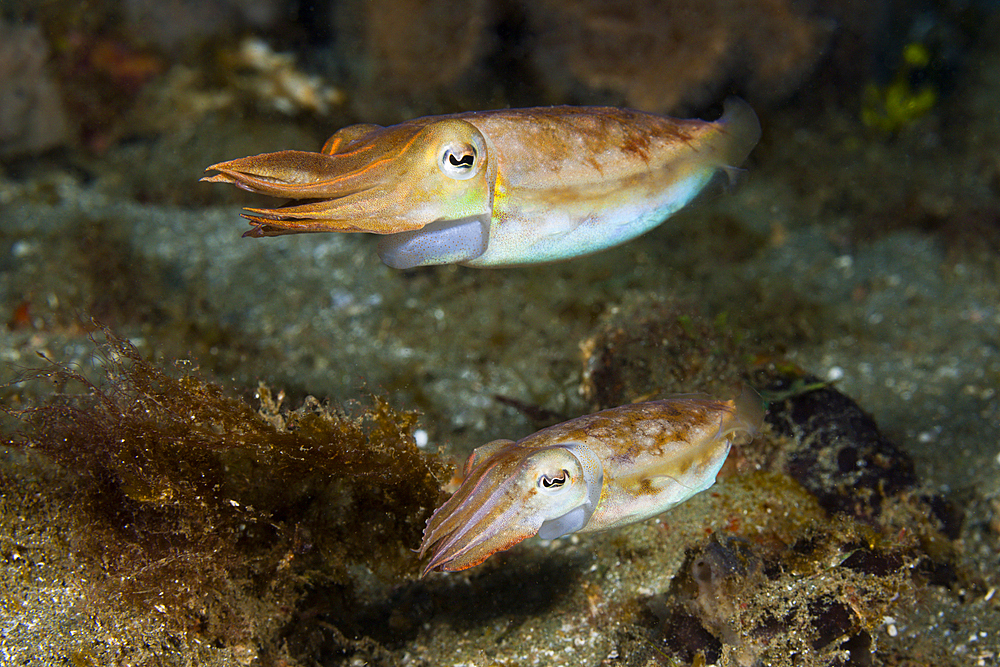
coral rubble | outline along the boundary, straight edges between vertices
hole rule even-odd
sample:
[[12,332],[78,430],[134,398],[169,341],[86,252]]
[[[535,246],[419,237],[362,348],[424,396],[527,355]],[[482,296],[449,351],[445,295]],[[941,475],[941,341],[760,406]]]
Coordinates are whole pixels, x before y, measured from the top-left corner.
[[585,367],[581,392],[594,408],[602,409],[640,400],[696,391],[715,396],[728,396],[740,382],[741,367],[732,361],[748,354],[746,345],[732,335],[725,326],[723,317],[712,323],[696,313],[690,304],[658,297],[641,297],[632,300],[611,312],[590,337],[581,344]]

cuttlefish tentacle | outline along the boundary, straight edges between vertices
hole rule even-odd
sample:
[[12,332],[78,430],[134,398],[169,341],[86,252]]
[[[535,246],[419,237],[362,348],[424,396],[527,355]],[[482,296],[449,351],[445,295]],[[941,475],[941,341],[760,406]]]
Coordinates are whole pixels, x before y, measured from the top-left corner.
[[[434,552],[426,570],[447,566],[451,569],[463,569],[476,565],[496,551],[504,550],[533,535],[546,531],[550,539],[579,529],[588,522],[598,503],[602,486],[602,467],[589,450],[565,445],[535,450],[527,456],[516,450],[515,442],[502,440],[489,444],[502,446],[505,451],[499,451],[471,469],[468,478],[476,481],[468,485],[464,483],[448,502],[453,511],[435,513],[428,525],[420,551],[421,557],[431,548]],[[545,478],[538,491],[539,502],[531,503],[535,511],[525,514],[516,485],[492,484],[490,480],[519,478],[524,476]],[[555,494],[572,499],[571,506],[563,512],[564,505],[544,503],[546,498]]]
[[496,440],[476,450],[469,458],[460,488],[428,519],[419,556],[431,555],[422,572],[463,570],[532,536],[553,539],[569,533],[603,530],[650,518],[712,486],[733,444],[750,440],[763,423],[763,409],[758,395],[746,389],[737,399],[723,402],[707,398],[681,397],[613,408],[550,427],[518,441]]
[[358,125],[343,128],[328,140],[319,153],[284,151],[216,163],[208,169],[220,172],[201,180],[232,184],[250,191],[299,202],[271,209],[248,209],[245,215],[253,227],[248,236],[267,236],[311,232],[364,232],[383,235],[377,250],[385,263],[398,268],[455,262],[471,266],[504,266],[553,261],[596,252],[632,239],[654,227],[691,201],[719,170],[732,170],[744,161],[761,136],[757,117],[745,102],[731,98],[718,122],[682,120],[622,109],[599,107],[559,107],[475,112],[417,119],[396,126]]
[[447,219],[489,215],[489,202],[486,175],[486,141],[475,127],[457,118],[422,124],[405,124],[387,128],[372,125],[347,127],[328,140],[323,153],[285,151],[227,161],[208,167],[220,173],[201,180],[233,184],[251,192],[308,201],[272,209],[249,209],[245,216],[254,226],[248,236],[273,236],[296,233],[328,231],[392,234],[420,230],[440,215],[429,216],[423,209],[439,200],[449,202]]

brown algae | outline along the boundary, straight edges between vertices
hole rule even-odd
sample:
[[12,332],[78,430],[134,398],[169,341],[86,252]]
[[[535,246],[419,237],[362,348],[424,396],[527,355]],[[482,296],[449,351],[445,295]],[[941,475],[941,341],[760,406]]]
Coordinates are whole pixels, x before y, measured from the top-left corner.
[[[416,573],[417,560],[410,550],[418,545],[425,520],[438,501],[448,466],[418,449],[412,436],[417,414],[393,410],[384,399],[373,397],[370,406],[339,410],[310,397],[298,410],[287,410],[262,385],[259,390],[260,411],[190,372],[174,377],[140,356],[132,344],[105,330],[96,358],[105,368],[106,381],[95,385],[77,371],[58,363],[21,380],[48,379],[58,388],[47,403],[17,411],[22,431],[4,444],[55,462],[61,471],[52,477],[67,481],[49,488],[55,502],[71,508],[67,541],[91,582],[93,602],[119,613],[159,611],[168,618],[167,627],[230,643],[255,635],[253,619],[266,616],[246,605],[249,598],[288,611],[309,586],[334,586],[348,600],[360,570],[387,582],[405,579]],[[85,393],[63,394],[67,385],[82,384]]]

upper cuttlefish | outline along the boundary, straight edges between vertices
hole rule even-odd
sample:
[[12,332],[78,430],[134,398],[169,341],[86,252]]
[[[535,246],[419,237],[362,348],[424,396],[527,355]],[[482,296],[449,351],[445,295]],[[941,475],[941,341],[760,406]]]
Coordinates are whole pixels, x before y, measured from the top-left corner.
[[297,200],[273,209],[248,208],[244,215],[254,227],[243,235],[256,237],[313,232],[364,232],[382,235],[377,251],[384,263],[395,268],[454,263],[477,267],[499,267],[555,261],[593,253],[624,243],[648,231],[689,203],[720,170],[731,172],[745,160],[761,136],[758,117],[746,102],[730,97],[719,121],[682,120],[620,108],[564,106],[475,112],[420,118],[389,127],[366,124],[343,127],[327,141],[320,153],[290,150],[231,160],[208,167],[220,173],[201,180],[233,184],[248,191]]

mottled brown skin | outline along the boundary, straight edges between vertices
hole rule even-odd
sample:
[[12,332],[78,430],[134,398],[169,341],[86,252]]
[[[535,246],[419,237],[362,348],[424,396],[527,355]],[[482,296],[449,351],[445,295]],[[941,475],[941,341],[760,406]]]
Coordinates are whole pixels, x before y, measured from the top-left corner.
[[656,479],[680,480],[698,474],[732,444],[731,435],[736,431],[740,437],[749,440],[759,423],[741,423],[748,415],[739,412],[734,401],[692,398],[679,398],[622,406],[582,417],[551,427],[519,441],[519,446],[528,447],[572,441],[587,443],[604,463],[604,489],[602,500],[590,524],[579,532],[589,532],[628,524],[646,517],[622,511],[627,507],[646,515],[647,503],[656,505],[656,497],[662,490],[662,484],[654,483]]
[[508,548],[538,532],[542,514],[548,520],[581,505],[579,500],[551,511],[557,499],[546,498],[542,488],[534,483],[541,470],[550,478],[567,475],[566,485],[581,482],[567,450],[585,451],[589,459],[581,461],[585,470],[589,464],[598,470],[591,477],[600,480],[599,500],[584,524],[569,531],[588,532],[620,526],[654,516],[711,486],[733,443],[750,439],[762,423],[763,413],[759,398],[749,390],[735,400],[723,402],[707,398],[683,397],[617,407],[552,426],[518,441],[498,440],[477,449],[470,458],[461,487],[428,521],[420,553],[433,555],[423,573],[436,569],[459,570],[476,565],[493,553]]
[[[699,167],[736,166],[744,160],[760,134],[753,112],[730,128],[719,123],[677,119],[620,108],[559,106],[474,112],[420,118],[389,127],[358,125],[345,127],[328,140],[321,153],[284,151],[221,162],[208,168],[221,172],[203,181],[230,184],[255,192],[307,202],[271,209],[249,209],[245,216],[254,226],[247,236],[265,236],[324,231],[386,234],[416,230],[439,218],[457,218],[459,214],[428,205],[430,199],[441,196],[440,188],[422,162],[425,146],[435,147],[436,127],[457,121],[471,125],[485,138],[487,167],[483,174],[490,191],[483,195],[481,214],[503,219],[548,206],[578,205],[601,208],[597,202],[623,191],[646,197]],[[427,214],[412,214],[406,207],[430,209]]]

